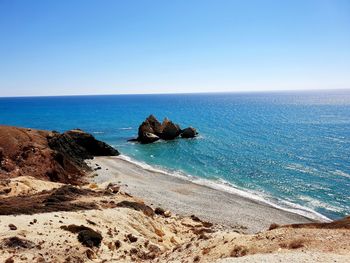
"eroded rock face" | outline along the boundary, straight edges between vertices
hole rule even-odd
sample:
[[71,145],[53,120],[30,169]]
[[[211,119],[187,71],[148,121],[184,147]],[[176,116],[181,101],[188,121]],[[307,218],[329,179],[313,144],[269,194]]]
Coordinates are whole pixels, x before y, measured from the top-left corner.
[[165,118],[162,124],[158,121],[154,115],[150,115],[139,127],[138,131],[138,135],[137,139],[133,139],[128,141],[133,141],[135,140],[141,143],[146,144],[154,142],[160,139],[167,140],[172,140],[180,136],[184,138],[193,138],[198,134],[196,130],[192,127],[187,128],[182,131],[179,125],[174,123],[170,119]]
[[76,130],[71,130],[66,132],[65,134],[69,136],[80,146],[93,156],[115,156],[119,155],[119,152],[115,149],[109,145],[104,142],[98,140],[94,138],[94,136],[79,129],[74,129]]
[[149,123],[153,130],[153,133],[158,136],[160,136],[163,130],[162,124],[158,121],[154,115],[150,115],[147,119],[148,123]]
[[100,155],[117,155],[120,153],[108,145],[95,139],[92,135],[79,130],[74,130],[63,133],[21,128],[5,126],[0,126],[0,146],[1,150],[0,159],[0,177],[6,178],[26,175],[57,182],[74,184],[78,184],[89,167],[83,161]]
[[165,118],[162,124],[162,134],[161,138],[165,140],[170,140],[174,139],[180,135],[181,131],[180,126],[176,124],[175,124],[171,121],[169,119]]
[[68,157],[77,165],[86,169],[88,168],[84,161],[86,159],[91,159],[95,156],[115,156],[120,155],[118,151],[104,142],[97,140],[90,134],[78,129],[74,129],[66,132],[62,134],[58,133],[53,133],[48,136],[48,143],[51,149],[55,150],[54,157],[63,167],[65,164],[65,156]]
[[142,143],[152,143],[159,140],[160,138],[156,135],[155,134],[146,132],[145,134],[144,132],[142,139]]

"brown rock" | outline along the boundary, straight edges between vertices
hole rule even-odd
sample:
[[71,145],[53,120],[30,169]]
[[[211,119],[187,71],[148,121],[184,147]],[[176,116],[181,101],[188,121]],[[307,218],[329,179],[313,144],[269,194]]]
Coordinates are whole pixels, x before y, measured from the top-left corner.
[[162,126],[160,122],[158,121],[154,115],[150,115],[147,119],[148,122],[152,128],[154,134],[159,136],[162,132]]
[[10,230],[17,230],[17,227],[13,224],[11,224],[7,225],[9,226]]
[[128,240],[132,243],[133,243],[137,241],[139,239],[131,234],[129,234],[126,236]]
[[155,214],[160,215],[164,215],[165,210],[162,208],[158,207],[154,210]]
[[102,235],[99,233],[91,229],[89,230],[84,230],[79,232],[78,237],[79,242],[88,247],[99,247],[101,243],[102,239]]
[[117,207],[129,208],[133,209],[137,211],[142,211],[145,215],[149,216],[153,216],[154,214],[154,212],[152,208],[142,203],[129,201],[122,201],[117,204]]
[[172,213],[171,215],[171,212],[168,210],[164,212],[164,217],[168,217],[166,218],[171,217]]
[[20,238],[15,236],[16,237],[11,237],[3,239],[1,243],[2,243],[3,246],[9,248],[27,248],[27,249],[35,247],[34,243],[28,240]]
[[138,136],[137,140],[140,142],[145,144],[154,142],[158,140],[160,135],[162,131],[162,127],[159,121],[152,115],[150,115],[139,127],[138,132]]
[[34,176],[39,179],[72,184],[78,184],[82,181],[82,177],[89,168],[84,162],[84,159],[88,159],[94,156],[105,155],[117,155],[120,153],[108,145],[95,139],[92,135],[79,130],[74,130],[61,134],[57,132],[53,132],[31,129],[20,128],[0,125],[0,145],[1,149],[0,158],[0,176],[12,177],[21,176]]
[[188,127],[181,131],[181,137],[184,138],[192,138],[196,137],[198,133],[197,133],[196,129],[192,127]]
[[165,118],[162,124],[162,131],[161,138],[165,140],[170,140],[174,139],[180,135],[181,130],[179,126],[180,125],[175,124],[171,121],[169,119]]
[[112,183],[109,183],[106,188],[106,190],[114,194],[118,193],[120,189],[120,185]]
[[116,241],[115,242],[115,248],[118,249],[121,247],[122,243],[118,240]]
[[89,250],[86,250],[86,254],[88,259],[92,260],[96,258],[96,256],[94,252],[95,251],[90,250],[92,249],[87,249]]
[[8,258],[5,260],[5,263],[14,263],[14,261],[12,257]]
[[[136,140],[144,144],[151,143],[156,141],[160,139],[167,140],[171,140],[177,138],[180,134],[184,138],[191,138],[195,137],[198,133],[193,127],[189,127],[183,130],[181,130],[179,125],[174,123],[166,118],[164,120],[162,124],[157,120],[155,116],[151,115],[139,126],[138,133],[138,137]],[[136,139],[132,139],[128,141],[133,141]]]

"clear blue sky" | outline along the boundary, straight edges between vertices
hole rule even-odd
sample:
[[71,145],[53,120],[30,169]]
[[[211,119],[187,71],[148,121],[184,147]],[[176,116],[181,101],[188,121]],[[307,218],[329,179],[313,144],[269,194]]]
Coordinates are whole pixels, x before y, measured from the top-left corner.
[[42,0],[0,0],[0,96],[94,94],[198,92],[303,89],[327,89],[350,88],[350,1],[324,0],[257,1],[213,0],[154,1],[148,0],[99,1],[83,0]]

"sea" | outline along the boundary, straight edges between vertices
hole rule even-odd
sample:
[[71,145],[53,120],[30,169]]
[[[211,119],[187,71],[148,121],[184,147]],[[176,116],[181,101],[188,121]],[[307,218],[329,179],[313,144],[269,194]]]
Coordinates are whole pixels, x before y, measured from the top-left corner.
[[[0,124],[50,130],[63,131],[75,128],[81,128],[118,149],[122,154],[122,158],[141,166],[177,176],[224,191],[230,192],[313,218],[321,218],[325,220],[337,219],[350,214],[350,90],[323,91],[239,93],[168,94],[158,95],[112,95],[90,96],[32,97],[0,98]],[[190,126],[196,127],[200,135],[194,139],[178,139],[171,141],[160,141],[153,144],[144,145],[126,141],[136,136],[140,124],[149,114],[153,114],[161,121],[167,117],[184,128]]]

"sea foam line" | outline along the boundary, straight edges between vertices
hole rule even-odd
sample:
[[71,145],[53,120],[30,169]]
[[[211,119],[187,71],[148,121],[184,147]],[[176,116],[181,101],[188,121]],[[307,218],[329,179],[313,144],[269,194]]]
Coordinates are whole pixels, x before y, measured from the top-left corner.
[[150,172],[154,172],[175,177],[192,182],[193,183],[211,188],[217,190],[222,191],[243,197],[247,199],[259,202],[273,207],[278,209],[303,216],[310,219],[317,220],[325,222],[333,221],[325,216],[307,207],[284,200],[278,200],[286,206],[279,205],[272,201],[268,200],[269,197],[257,192],[253,192],[249,190],[239,188],[233,184],[222,179],[215,181],[186,174],[180,171],[168,171],[163,168],[157,168],[146,163],[138,161],[129,157],[125,155],[119,155],[117,158],[125,161],[135,165],[141,168]]

